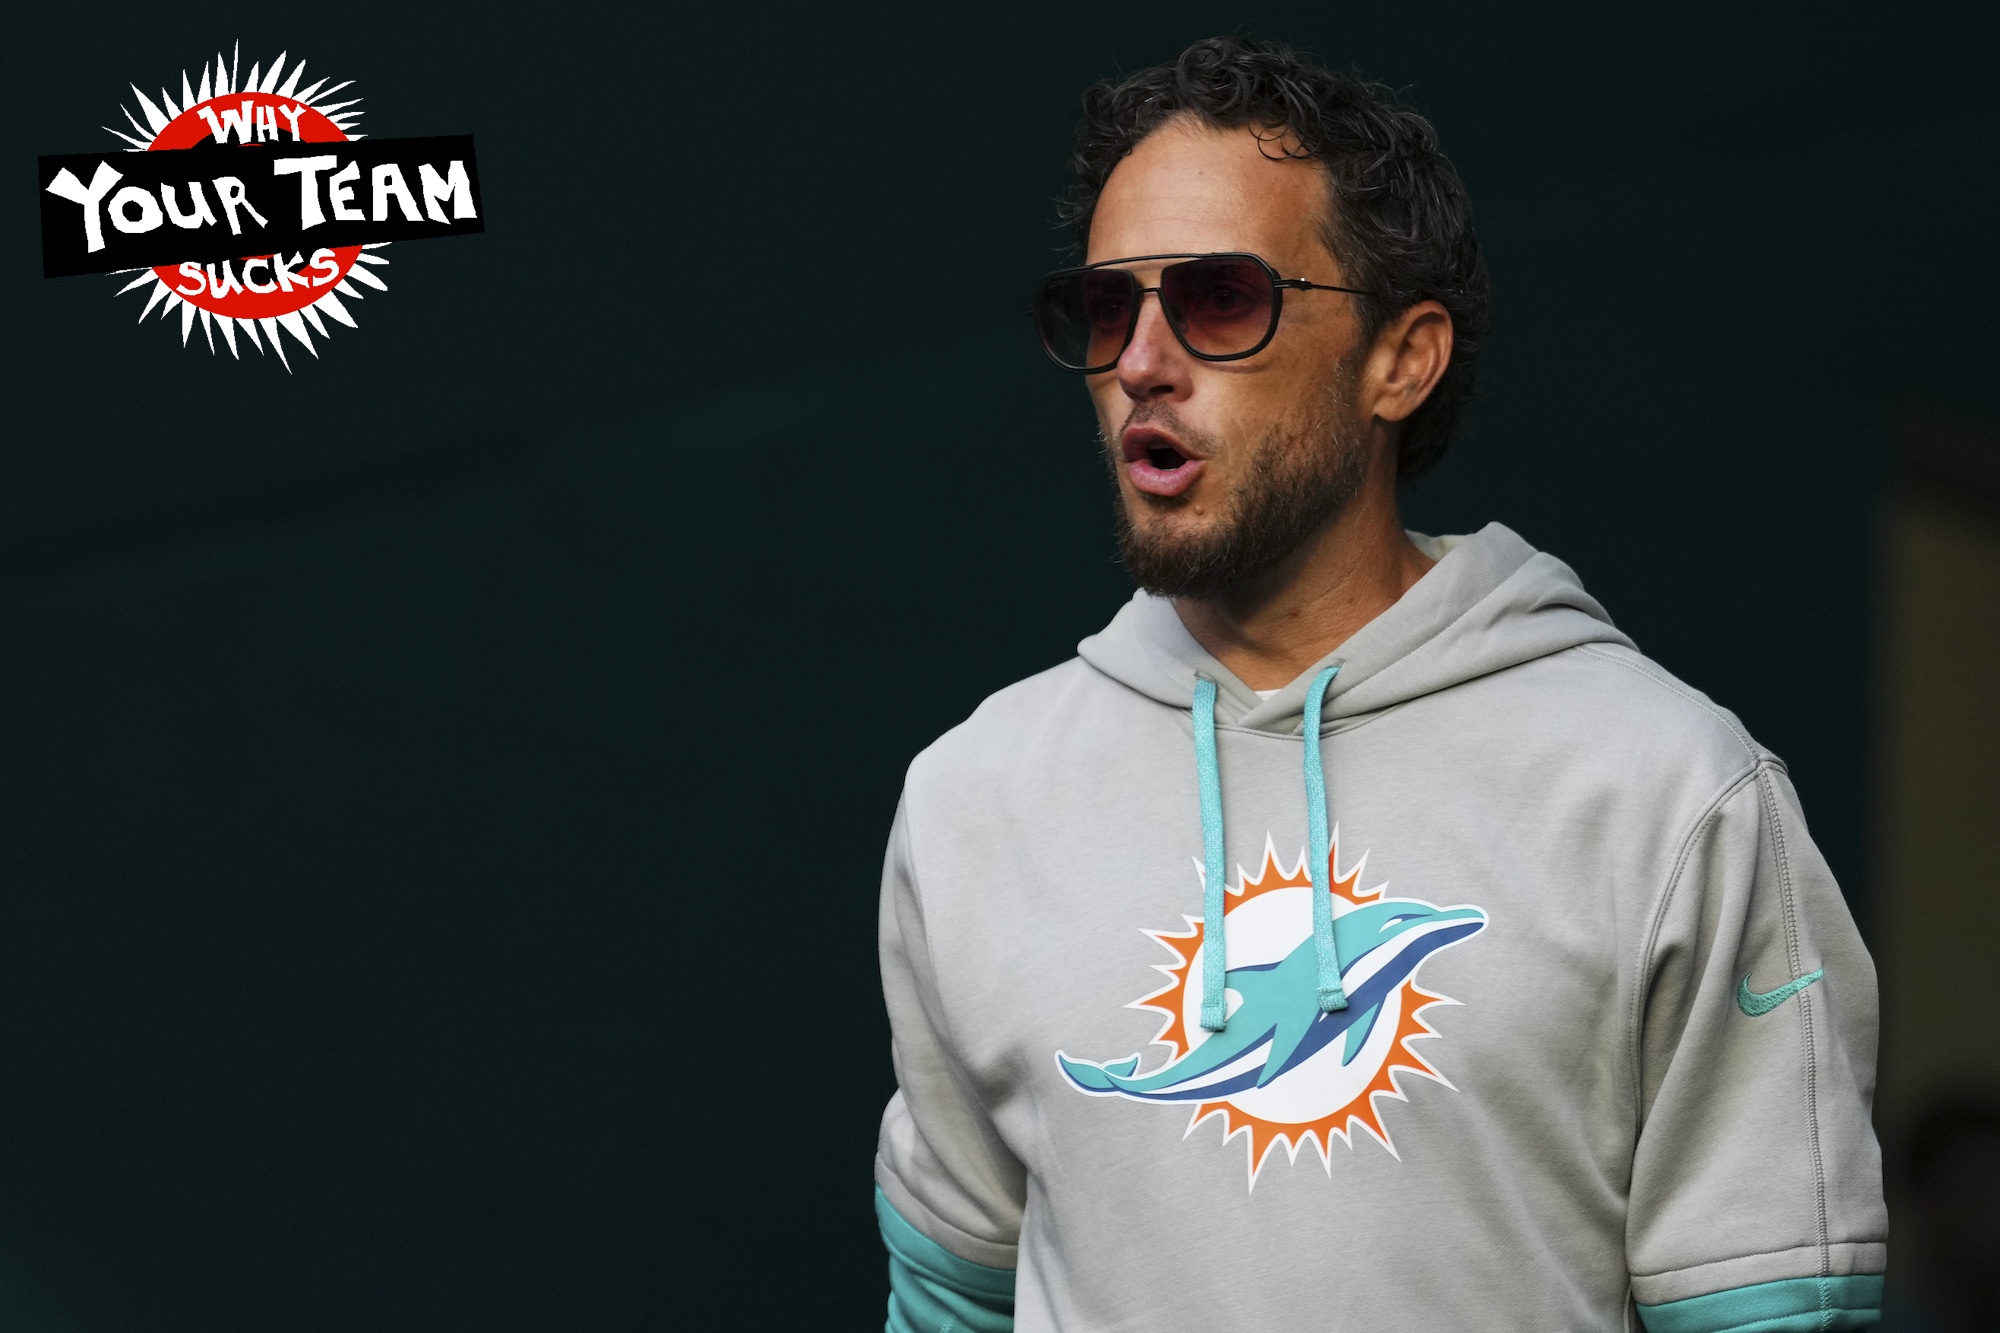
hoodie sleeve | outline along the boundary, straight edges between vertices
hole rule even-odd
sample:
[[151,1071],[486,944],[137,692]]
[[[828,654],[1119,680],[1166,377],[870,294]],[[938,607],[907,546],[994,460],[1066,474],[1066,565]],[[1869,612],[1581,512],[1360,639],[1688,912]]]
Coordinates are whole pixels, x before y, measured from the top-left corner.
[[906,801],[895,819],[884,874],[880,913],[880,957],[898,1087],[883,1116],[876,1161],[877,1213],[890,1261],[889,1333],[933,1333],[946,1328],[974,1333],[1008,1333],[1012,1328],[1017,1243],[1025,1195],[1025,1172],[989,1120],[951,1043],[931,962]]
[[1876,1323],[1887,1248],[1879,1153],[1870,1118],[1877,1035],[1877,993],[1873,966],[1822,856],[1806,834],[1794,792],[1780,767],[1767,757],[1720,797],[1692,829],[1651,923],[1635,1004],[1634,1036],[1641,1121],[1633,1167],[1626,1241],[1634,1301],[1648,1333],[1765,1333],[1869,1327]]

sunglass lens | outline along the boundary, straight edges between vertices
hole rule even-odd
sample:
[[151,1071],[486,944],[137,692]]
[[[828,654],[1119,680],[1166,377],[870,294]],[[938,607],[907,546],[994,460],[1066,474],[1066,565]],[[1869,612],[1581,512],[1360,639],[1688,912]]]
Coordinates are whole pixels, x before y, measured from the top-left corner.
[[1123,350],[1132,325],[1138,283],[1129,273],[1112,270],[1060,272],[1045,279],[1036,297],[1035,313],[1042,340],[1051,357],[1062,366],[1075,370],[1106,368],[1116,363]]
[[1161,297],[1168,317],[1193,350],[1209,356],[1235,356],[1253,349],[1270,334],[1276,293],[1269,272],[1250,259],[1214,258],[1189,261],[1169,266],[1161,272]]

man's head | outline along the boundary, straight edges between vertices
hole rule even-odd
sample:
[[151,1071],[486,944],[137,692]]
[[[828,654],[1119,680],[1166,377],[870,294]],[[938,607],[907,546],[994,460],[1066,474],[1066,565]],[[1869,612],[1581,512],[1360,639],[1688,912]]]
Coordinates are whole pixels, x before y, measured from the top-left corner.
[[[1255,580],[1280,565],[1364,490],[1415,477],[1440,457],[1471,393],[1475,355],[1487,323],[1488,285],[1463,187],[1424,119],[1398,106],[1382,88],[1317,68],[1280,48],[1218,38],[1194,45],[1174,63],[1089,89],[1072,164],[1078,181],[1067,208],[1091,265],[1133,256],[1248,252],[1264,259],[1280,278],[1365,291],[1279,290],[1280,325],[1267,347],[1241,360],[1205,360],[1177,338],[1156,296],[1142,297],[1136,327],[1115,368],[1090,377],[1091,390],[1120,492],[1121,546],[1139,583],[1163,594],[1206,597]],[[1171,259],[1124,264],[1150,289]]]

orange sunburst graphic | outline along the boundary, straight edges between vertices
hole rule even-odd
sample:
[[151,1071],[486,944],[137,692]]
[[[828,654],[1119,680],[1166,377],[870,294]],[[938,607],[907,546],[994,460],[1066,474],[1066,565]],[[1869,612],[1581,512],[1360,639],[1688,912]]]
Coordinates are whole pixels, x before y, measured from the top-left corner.
[[[1247,1135],[1249,1182],[1252,1188],[1272,1150],[1283,1143],[1292,1162],[1309,1141],[1331,1175],[1334,1136],[1351,1148],[1357,1126],[1401,1160],[1382,1116],[1382,1099],[1409,1100],[1398,1080],[1404,1072],[1453,1086],[1414,1046],[1415,1041],[1440,1035],[1423,1017],[1428,1008],[1459,1003],[1416,983],[1413,962],[1391,987],[1377,989],[1379,1007],[1360,1043],[1341,1060],[1338,1048],[1312,1072],[1288,1067],[1246,1089],[1196,1101],[1186,1134],[1211,1117],[1221,1117],[1224,1143]],[[1212,1035],[1189,1027],[1199,1012],[1200,957],[1206,938],[1205,922],[1188,916],[1186,932],[1143,930],[1175,957],[1156,968],[1169,978],[1165,986],[1127,1006],[1157,1012],[1165,1020],[1153,1043],[1169,1048],[1169,1060],[1145,1076],[1136,1075],[1136,1061],[1095,1068],[1120,1081],[1159,1077]],[[1239,930],[1259,916],[1252,903],[1290,889],[1285,907],[1293,934],[1281,938],[1279,949],[1293,947],[1300,910],[1309,916],[1311,884],[1304,853],[1289,872],[1281,867],[1268,839],[1263,863],[1255,877],[1238,870],[1235,885],[1224,885],[1231,968],[1237,967]],[[1485,912],[1475,908],[1440,909],[1419,900],[1384,897],[1385,883],[1364,890],[1360,882],[1366,856],[1341,873],[1337,829],[1327,862],[1336,918],[1369,906],[1388,920],[1427,915],[1441,922],[1455,917],[1447,944],[1475,933],[1486,924]],[[1072,1076],[1075,1086],[1098,1095],[1114,1095],[1117,1087],[1086,1087]],[[1266,1094],[1288,1079],[1294,1080],[1285,1097]],[[1317,1080],[1302,1100],[1296,1090],[1308,1077]],[[1358,1028],[1366,1015],[1348,1015]]]

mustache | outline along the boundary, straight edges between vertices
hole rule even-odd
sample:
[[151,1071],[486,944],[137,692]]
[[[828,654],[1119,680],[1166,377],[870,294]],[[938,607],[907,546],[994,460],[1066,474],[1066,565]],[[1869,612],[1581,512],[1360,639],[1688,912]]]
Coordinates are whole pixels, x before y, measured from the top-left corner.
[[1119,428],[1120,435],[1135,426],[1148,425],[1159,426],[1177,435],[1190,438],[1202,434],[1184,423],[1175,411],[1165,403],[1141,402],[1133,407]]
[[1196,447],[1210,457],[1222,451],[1221,437],[1187,423],[1170,405],[1163,403],[1143,402],[1133,406],[1114,434],[1108,436],[1101,426],[1097,432],[1100,443],[1108,450],[1116,450],[1114,441],[1135,426],[1155,426]]

